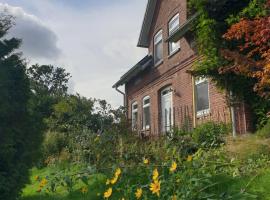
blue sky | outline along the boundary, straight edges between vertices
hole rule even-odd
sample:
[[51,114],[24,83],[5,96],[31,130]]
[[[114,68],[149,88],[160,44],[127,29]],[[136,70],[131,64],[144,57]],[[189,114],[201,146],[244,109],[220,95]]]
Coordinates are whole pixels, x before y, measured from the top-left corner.
[[0,9],[7,10],[16,17],[16,25],[11,31],[10,35],[22,38],[23,40],[22,50],[29,63],[52,64],[66,68],[72,75],[72,79],[70,83],[70,91],[74,93],[77,92],[84,96],[105,99],[114,106],[119,106],[122,102],[122,96],[110,87],[120,78],[120,76],[124,73],[138,61],[142,57],[147,53],[146,49],[137,48],[136,46],[146,6],[147,0],[133,0],[129,1],[125,0],[63,0],[6,0],[0,4]]

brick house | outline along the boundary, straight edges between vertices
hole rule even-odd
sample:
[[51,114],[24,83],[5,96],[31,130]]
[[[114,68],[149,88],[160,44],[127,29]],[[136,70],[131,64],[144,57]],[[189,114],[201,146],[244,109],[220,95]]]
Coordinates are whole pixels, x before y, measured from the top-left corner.
[[[241,133],[245,133],[251,129],[250,116],[246,105],[241,102],[232,106],[228,106],[227,98],[228,92],[219,90],[208,78],[200,77],[193,77],[187,72],[198,58],[196,51],[196,47],[190,30],[190,26],[197,15],[187,16],[187,4],[186,0],[148,0],[148,2],[138,43],[138,47],[148,48],[148,54],[127,72],[120,79],[113,87],[119,92],[124,95],[124,103],[128,111],[127,115],[131,121],[133,130],[141,134],[154,136],[168,132],[174,127],[191,129],[206,121],[218,121],[233,124],[234,132]],[[125,84],[125,92],[120,91],[118,88]]]

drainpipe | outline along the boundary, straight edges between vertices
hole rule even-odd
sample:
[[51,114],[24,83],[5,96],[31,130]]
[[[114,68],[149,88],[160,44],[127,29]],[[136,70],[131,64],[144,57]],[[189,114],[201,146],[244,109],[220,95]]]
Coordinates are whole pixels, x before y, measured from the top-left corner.
[[126,106],[126,94],[122,91],[117,88],[119,87],[114,88],[116,89],[116,91],[123,95],[123,104],[125,108]]
[[236,125],[235,112],[235,108],[232,102],[233,96],[233,94],[231,90],[230,92],[230,102],[231,100],[230,105],[231,103],[230,107],[231,113],[232,129],[232,133],[234,138],[236,137]]
[[[126,109],[127,105],[126,98],[126,94],[122,91],[117,88],[119,87],[115,87],[116,91],[123,95],[123,105]],[[126,113],[126,118],[127,116],[127,111]]]

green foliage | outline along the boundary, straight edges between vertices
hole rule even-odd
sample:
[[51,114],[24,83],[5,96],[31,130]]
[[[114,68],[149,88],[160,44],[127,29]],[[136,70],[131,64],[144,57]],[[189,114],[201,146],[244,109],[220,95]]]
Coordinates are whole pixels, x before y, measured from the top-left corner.
[[67,85],[70,78],[70,74],[66,72],[64,68],[59,67],[55,67],[51,65],[42,65],[40,66],[37,64],[32,66],[27,70],[27,73],[31,81],[31,86],[34,91],[39,94],[44,93],[46,93],[50,95],[57,95],[57,96],[66,94],[67,92],[68,87]]
[[[220,50],[240,46],[236,43],[229,43],[224,40],[223,36],[231,25],[237,22],[242,18],[252,18],[264,16],[269,14],[269,11],[265,7],[266,0],[212,0],[189,0],[188,3],[190,12],[198,12],[199,16],[196,21],[193,27],[195,34],[199,55],[202,56],[198,62],[193,67],[192,74],[196,76],[203,76],[210,77],[217,85],[219,87],[233,92],[239,100],[243,100],[250,105],[254,115],[254,119],[255,127],[259,128],[265,124],[266,113],[265,109],[269,111],[270,106],[264,106],[267,104],[267,100],[260,99],[257,94],[253,92],[254,79],[245,77],[231,73],[220,74],[219,69],[230,64],[223,57],[220,53]],[[255,104],[259,100],[260,103]]]
[[257,134],[261,137],[266,138],[270,138],[270,120],[268,120],[268,121],[264,127],[257,131]]
[[192,136],[195,141],[196,142],[197,142],[199,146],[203,148],[207,148],[218,147],[225,142],[224,138],[226,134],[228,134],[230,130],[229,131],[228,125],[222,124],[223,123],[217,124],[212,122],[208,122],[197,127],[193,132]]
[[267,11],[265,8],[265,6],[266,0],[251,0],[247,6],[241,11],[235,15],[231,14],[226,20],[226,21],[228,25],[231,25],[240,21],[241,18],[248,18],[253,19],[253,18],[266,16],[268,12]]
[[26,75],[26,67],[23,60],[18,53],[15,53],[20,45],[21,41],[15,38],[7,39],[5,36],[12,24],[11,17],[1,14],[0,17],[0,93],[1,91],[0,100],[0,165],[0,199],[11,200],[15,200],[19,195],[22,188],[28,180],[28,171],[32,166],[33,162],[37,156],[39,151],[39,146],[41,139],[42,124],[40,118],[35,112],[29,108],[29,100],[32,94],[30,90],[29,81]]

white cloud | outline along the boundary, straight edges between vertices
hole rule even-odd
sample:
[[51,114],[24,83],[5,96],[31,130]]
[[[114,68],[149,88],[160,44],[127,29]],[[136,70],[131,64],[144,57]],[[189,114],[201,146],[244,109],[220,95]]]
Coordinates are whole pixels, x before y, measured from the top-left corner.
[[7,4],[0,3],[0,12],[5,12],[15,17],[15,26],[9,31],[9,36],[13,37],[22,38],[23,40],[22,44],[21,49],[27,57],[31,57],[36,59],[38,58],[57,59],[60,55],[60,51],[57,45],[57,37],[55,33],[51,29],[46,26],[36,17],[25,12],[22,8],[18,7],[13,7]]
[[56,60],[47,59],[43,60],[31,57],[31,60],[36,60],[40,62],[46,62],[64,67],[72,74],[72,88],[77,92],[84,96],[105,99],[114,106],[122,105],[122,95],[112,89],[112,85],[130,68],[148,52],[144,49],[137,48],[136,45],[143,17],[146,1],[139,0],[114,2],[111,6],[109,3],[98,7],[89,7],[82,9],[75,8],[56,3],[50,0],[28,0],[26,1],[22,0],[21,7],[30,7],[34,10],[40,21],[56,33],[58,40],[58,45],[62,52],[61,56]]

